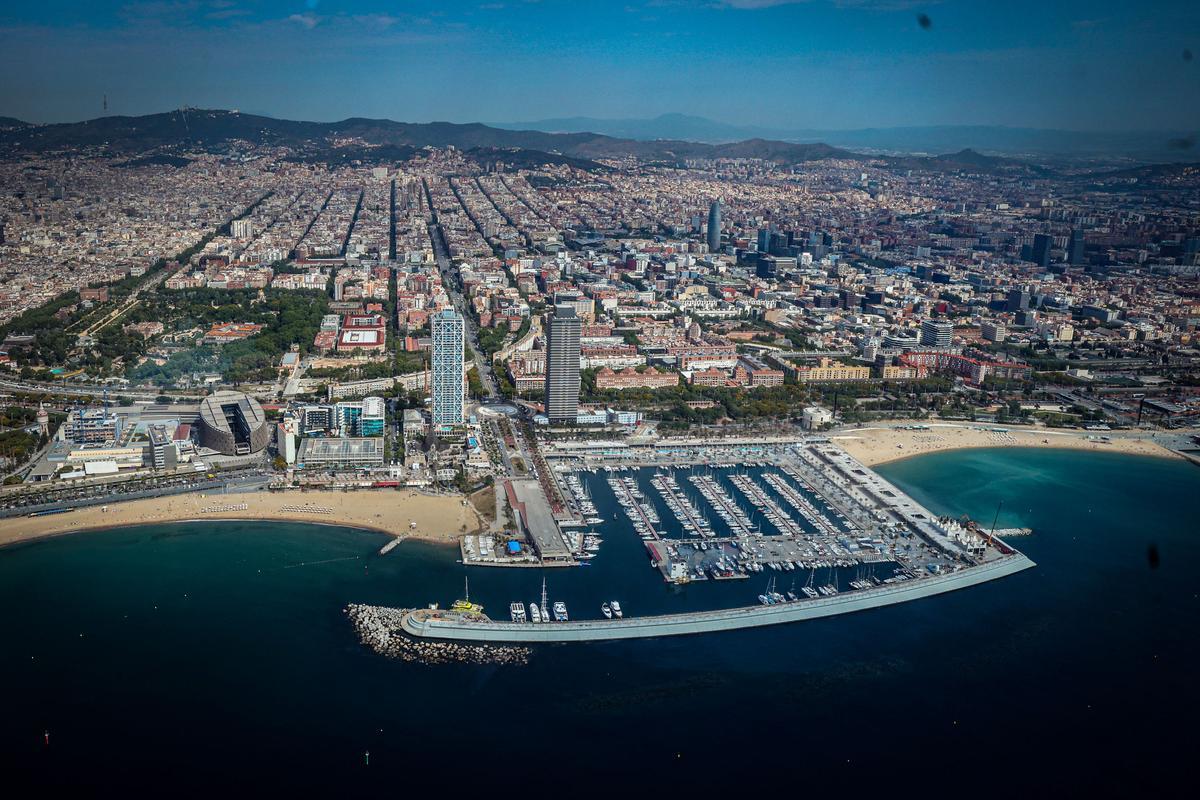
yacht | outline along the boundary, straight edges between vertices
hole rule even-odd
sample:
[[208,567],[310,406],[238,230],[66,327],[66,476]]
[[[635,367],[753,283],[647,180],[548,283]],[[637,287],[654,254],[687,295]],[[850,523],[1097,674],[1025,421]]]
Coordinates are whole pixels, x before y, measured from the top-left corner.
[[553,605],[553,610],[554,620],[560,622],[564,622],[568,621],[568,613],[564,602],[560,601],[556,601]]
[[513,622],[521,623],[526,622],[526,612],[524,604],[520,602],[515,602],[510,605],[510,615]]
[[619,619],[623,617],[623,612],[620,605],[619,601],[613,600],[615,601],[611,601],[610,606],[612,612],[615,617]]
[[542,620],[540,610],[536,602],[529,603],[529,617],[531,622],[536,623],[540,623]]
[[606,602],[602,604],[601,610],[606,619],[611,619],[613,615],[612,607]]

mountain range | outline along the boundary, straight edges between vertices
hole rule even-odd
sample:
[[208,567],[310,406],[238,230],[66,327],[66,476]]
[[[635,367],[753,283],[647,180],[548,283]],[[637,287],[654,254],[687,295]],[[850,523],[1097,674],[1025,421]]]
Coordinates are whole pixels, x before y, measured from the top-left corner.
[[727,124],[696,116],[674,113],[651,118],[603,119],[587,117],[560,118],[526,122],[494,123],[495,127],[511,130],[534,130],[563,133],[590,132],[645,141],[676,139],[719,144],[753,138],[764,138],[796,143],[823,142],[831,146],[891,154],[937,154],[969,149],[982,153],[1025,157],[1126,158],[1149,161],[1200,160],[1194,132],[1170,131],[1101,132],[997,126],[935,126],[889,127],[837,130],[776,128]]
[[532,151],[587,161],[602,158],[636,157],[643,160],[673,162],[699,158],[757,157],[788,164],[833,158],[853,158],[854,154],[819,143],[794,143],[756,139],[732,143],[714,144],[683,141],[643,141],[587,132],[562,134],[530,130],[513,131],[476,123],[462,124],[444,122],[408,123],[382,119],[353,118],[331,123],[283,120],[223,110],[184,109],[139,117],[109,116],[82,122],[39,125],[20,123],[0,125],[0,152],[44,152],[101,147],[114,154],[136,154],[159,148],[179,147],[206,148],[223,147],[240,140],[262,145],[277,145],[319,153],[349,142],[350,146],[423,148],[452,146],[465,151],[482,150]]
[[[881,162],[895,169],[1039,176],[1049,171],[1037,162],[984,154],[971,147],[936,156],[901,156],[858,153],[822,142],[794,142],[758,137],[716,143],[673,139],[623,138],[595,132],[564,132],[502,128],[476,123],[408,123],[382,119],[352,118],[336,122],[293,121],[223,110],[182,109],[137,117],[111,116],[81,122],[38,125],[0,117],[0,156],[93,150],[130,158],[133,165],[148,156],[179,157],[198,150],[223,152],[239,142],[290,148],[292,159],[336,164],[404,161],[425,147],[455,147],[484,166],[499,161],[526,166],[549,163],[567,163],[586,169],[605,169],[597,160],[633,157],[642,161],[678,164],[694,159],[751,158],[773,161],[784,166],[833,159]],[[676,118],[672,124],[683,125],[693,118]]]

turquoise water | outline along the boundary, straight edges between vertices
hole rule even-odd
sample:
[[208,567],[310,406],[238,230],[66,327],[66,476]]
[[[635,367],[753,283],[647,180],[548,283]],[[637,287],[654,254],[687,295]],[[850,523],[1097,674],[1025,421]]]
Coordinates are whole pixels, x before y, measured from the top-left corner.
[[[407,793],[415,789],[472,789],[507,795],[542,789],[576,794],[614,787],[779,789],[789,794],[829,791],[915,791],[965,779],[987,794],[1009,787],[1154,788],[1188,774],[1200,690],[1196,689],[1200,470],[1186,463],[1106,454],[1007,449],[939,454],[901,461],[879,470],[935,510],[989,521],[1003,499],[1000,526],[1032,526],[1036,535],[1014,542],[1040,565],[1020,575],[953,594],[854,615],[775,628],[696,637],[541,648],[527,667],[429,667],[386,660],[360,647],[341,612],[347,601],[401,605],[454,600],[469,572],[472,597],[502,617],[510,600],[531,601],[540,590],[541,570],[463,569],[454,549],[409,542],[380,558],[381,534],[287,523],[188,524],[91,533],[0,550],[0,680],[7,691],[0,726],[0,785],[93,787],[111,781],[150,787]],[[597,616],[600,601],[615,598],[636,614],[753,602],[753,581],[668,588],[647,565],[641,541],[614,528],[591,568],[546,571],[553,599],[566,599],[574,617]],[[618,510],[599,475],[592,493],[607,520]]]

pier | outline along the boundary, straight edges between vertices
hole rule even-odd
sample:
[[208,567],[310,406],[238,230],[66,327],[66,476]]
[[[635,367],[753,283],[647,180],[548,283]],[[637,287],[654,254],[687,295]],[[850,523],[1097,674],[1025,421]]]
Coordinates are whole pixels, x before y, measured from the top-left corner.
[[[840,533],[834,525],[806,498],[777,474],[764,474],[764,480],[819,532],[828,536],[836,536]],[[794,471],[785,469],[786,473],[803,485],[803,481]]]
[[730,477],[731,481],[754,507],[760,509],[766,518],[781,534],[794,537],[804,536],[804,529],[797,523],[747,475],[736,474]]
[[698,536],[712,536],[709,522],[704,518],[696,507],[681,490],[673,475],[668,474],[656,475],[651,484],[657,489],[670,510],[675,514],[683,529],[685,536],[690,532]]
[[716,510],[723,520],[738,536],[749,537],[762,534],[751,526],[747,515],[725,491],[715,478],[707,475],[689,476],[689,479]]

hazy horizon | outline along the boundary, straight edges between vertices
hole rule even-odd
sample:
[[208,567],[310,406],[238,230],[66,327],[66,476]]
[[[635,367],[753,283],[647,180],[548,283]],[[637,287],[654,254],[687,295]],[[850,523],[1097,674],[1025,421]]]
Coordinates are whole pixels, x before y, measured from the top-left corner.
[[[559,115],[525,119],[471,119],[455,120],[440,118],[417,119],[394,117],[376,117],[359,114],[340,115],[324,118],[290,117],[259,109],[248,109],[229,106],[187,106],[155,109],[137,113],[121,113],[110,110],[74,119],[50,120],[29,119],[0,108],[0,116],[36,125],[73,124],[110,117],[136,117],[170,113],[183,108],[207,111],[223,111],[290,121],[330,124],[356,118],[385,120],[399,123],[426,124],[446,123],[459,125],[478,124],[512,130],[514,125],[525,124],[535,125],[570,120],[592,120],[609,123],[626,122],[652,122],[661,118],[684,117],[736,128],[765,128],[774,126],[756,125],[704,115],[697,115],[674,111],[665,111],[657,114],[639,117],[597,117],[586,114]],[[980,128],[1092,134],[1150,134],[1191,130],[1195,127],[1164,128],[1156,127],[1117,128],[1104,130],[1092,128],[1042,128],[1018,125],[961,123],[933,124],[912,123],[904,125],[867,125],[855,127],[821,127],[799,126],[778,127],[780,131],[831,133],[873,130],[889,130],[949,128]]]

